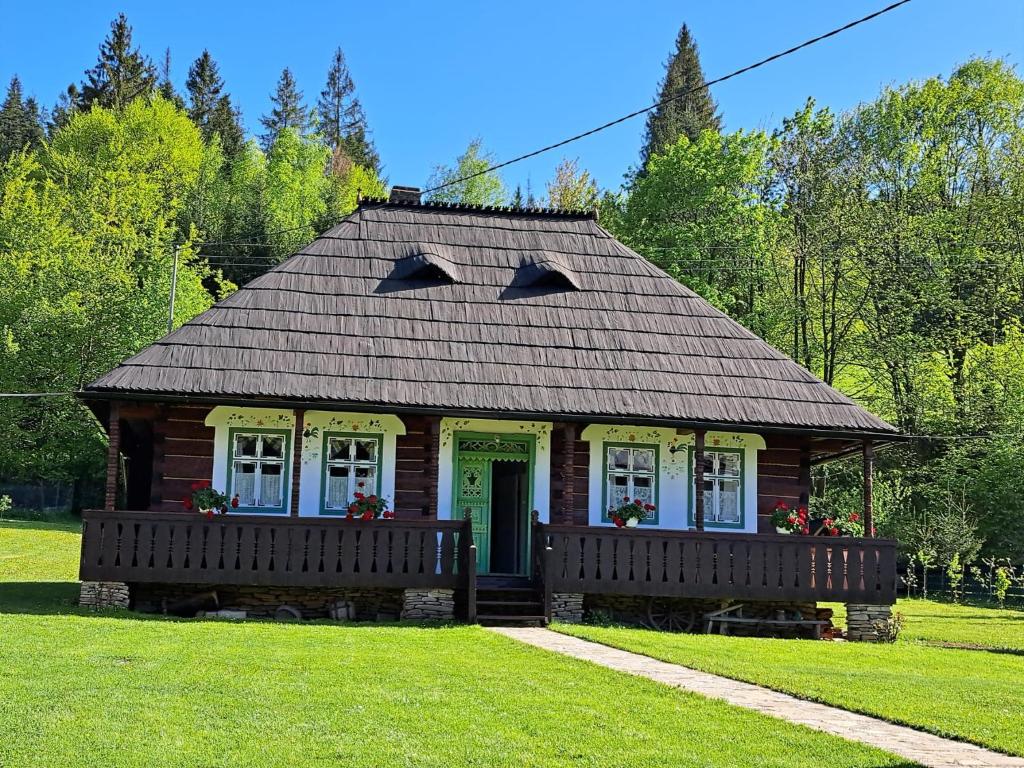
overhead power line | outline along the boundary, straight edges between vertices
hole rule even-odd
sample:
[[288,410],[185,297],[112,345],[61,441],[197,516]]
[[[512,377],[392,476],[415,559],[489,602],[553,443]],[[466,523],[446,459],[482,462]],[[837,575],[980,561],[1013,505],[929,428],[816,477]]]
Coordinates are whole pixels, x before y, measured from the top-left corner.
[[597,133],[651,111],[661,106],[681,99],[691,94],[731,79],[785,57],[879,17],[910,2],[910,0],[900,0],[877,11],[756,62],[681,92],[655,103],[568,138],[489,167],[485,169],[427,189],[423,191],[424,195],[461,183],[561,147]]

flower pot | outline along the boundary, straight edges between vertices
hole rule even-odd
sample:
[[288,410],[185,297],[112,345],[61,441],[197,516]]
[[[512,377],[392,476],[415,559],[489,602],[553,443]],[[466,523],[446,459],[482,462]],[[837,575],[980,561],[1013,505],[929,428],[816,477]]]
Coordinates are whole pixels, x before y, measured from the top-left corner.
[[777,533],[787,535],[791,534],[791,531],[785,528],[780,527],[776,527],[776,529]]
[[625,523],[626,527],[630,527],[632,528],[637,527],[639,523],[639,518],[632,517],[627,519]]

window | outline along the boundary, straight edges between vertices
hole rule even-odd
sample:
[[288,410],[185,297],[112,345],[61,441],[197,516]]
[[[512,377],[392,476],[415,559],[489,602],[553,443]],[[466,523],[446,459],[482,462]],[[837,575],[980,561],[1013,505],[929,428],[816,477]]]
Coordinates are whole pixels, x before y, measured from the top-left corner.
[[[724,527],[741,527],[743,523],[742,496],[743,466],[743,452],[739,450],[706,450],[704,454],[704,502],[705,524],[716,525]],[[691,508],[691,521],[694,512]]]
[[[608,510],[621,505],[627,497],[631,500],[639,498],[641,502],[657,505],[656,482],[658,459],[658,448],[653,445],[622,445],[605,443],[605,500],[602,519],[608,523]],[[657,524],[659,512],[656,508],[654,516],[641,522],[644,524]]]
[[326,434],[324,438],[324,469],[325,473],[323,499],[321,510],[322,514],[337,514],[346,512],[356,493],[379,494],[382,435]]
[[239,497],[239,509],[267,512],[283,512],[285,504],[286,463],[288,452],[288,433],[252,430],[232,430],[229,437],[231,454],[229,466],[229,495]]

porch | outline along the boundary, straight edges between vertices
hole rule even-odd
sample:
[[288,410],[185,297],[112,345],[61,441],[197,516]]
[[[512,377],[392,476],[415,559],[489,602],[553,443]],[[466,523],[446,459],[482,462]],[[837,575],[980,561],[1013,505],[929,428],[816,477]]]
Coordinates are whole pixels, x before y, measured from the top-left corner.
[[[207,519],[197,514],[124,511],[88,511],[84,513],[80,575],[83,581],[129,584],[169,584],[209,586],[437,590],[458,594],[459,615],[472,622],[477,616],[477,554],[470,521],[349,520],[338,518],[274,518],[256,515],[224,515]],[[533,523],[531,585],[539,594],[545,620],[551,620],[553,600],[562,595],[615,595],[782,603],[827,601],[890,606],[896,599],[896,542],[884,539],[625,529]]]

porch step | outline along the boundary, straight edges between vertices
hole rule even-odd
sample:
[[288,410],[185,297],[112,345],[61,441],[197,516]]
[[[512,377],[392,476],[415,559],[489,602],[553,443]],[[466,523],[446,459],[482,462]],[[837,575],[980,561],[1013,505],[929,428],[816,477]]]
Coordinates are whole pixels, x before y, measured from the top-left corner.
[[532,615],[528,614],[520,615],[497,615],[481,614],[476,618],[480,624],[486,626],[536,626],[541,627],[546,625],[546,618],[542,615]]
[[537,588],[529,579],[521,577],[491,577],[482,578],[478,581],[477,598],[477,620],[482,624],[495,626],[544,626],[546,622],[544,615],[542,598]]

